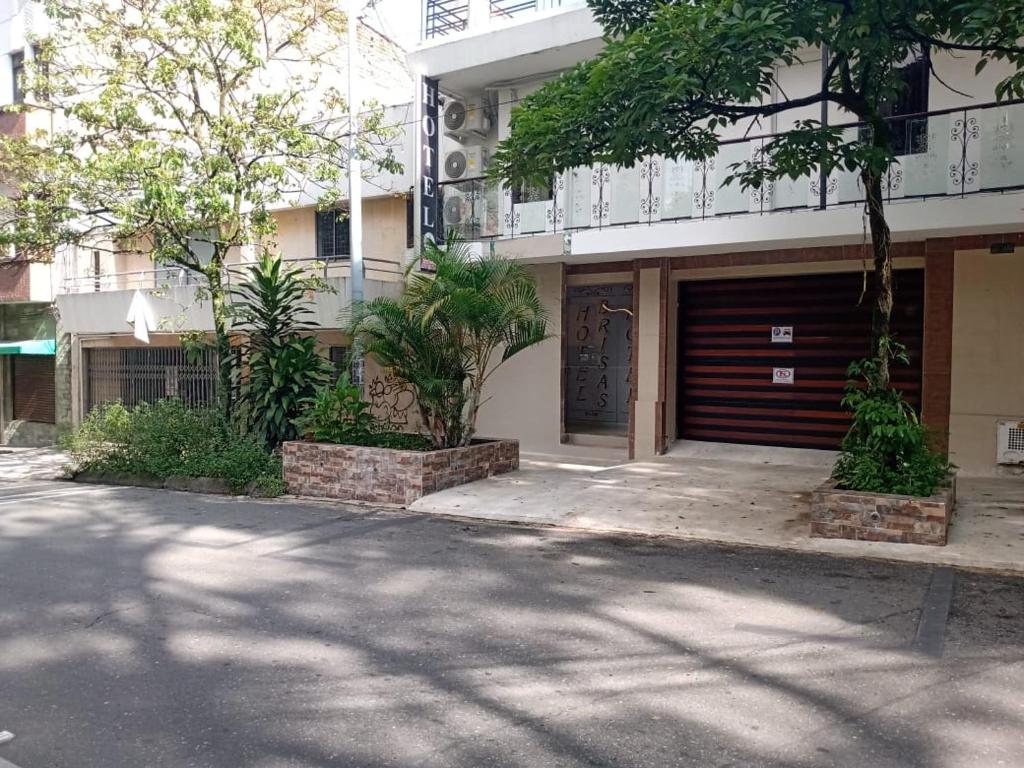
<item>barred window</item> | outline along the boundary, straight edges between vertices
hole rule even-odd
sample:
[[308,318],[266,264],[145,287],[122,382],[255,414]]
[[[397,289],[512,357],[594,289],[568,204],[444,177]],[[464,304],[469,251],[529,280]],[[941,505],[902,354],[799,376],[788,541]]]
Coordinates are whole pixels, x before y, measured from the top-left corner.
[[325,211],[317,211],[316,216],[316,228],[317,258],[321,260],[347,258],[351,255],[350,241],[349,217],[346,211],[339,209],[333,209]]

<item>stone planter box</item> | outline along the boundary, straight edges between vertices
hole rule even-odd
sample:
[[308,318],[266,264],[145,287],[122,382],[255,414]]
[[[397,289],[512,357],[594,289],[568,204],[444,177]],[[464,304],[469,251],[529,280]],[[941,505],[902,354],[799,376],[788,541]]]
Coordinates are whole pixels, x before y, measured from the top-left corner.
[[371,447],[297,441],[285,443],[283,447],[284,479],[291,493],[307,496],[403,505],[407,505],[428,494],[495,475],[517,470],[519,466],[519,445],[517,440],[482,440],[466,447],[423,452]]
[[929,497],[917,497],[901,495],[858,492],[839,489],[833,479],[820,486],[812,493],[811,508],[811,537],[835,538],[942,546],[946,545],[948,528],[955,504],[956,492],[955,476],[951,476],[948,485]]

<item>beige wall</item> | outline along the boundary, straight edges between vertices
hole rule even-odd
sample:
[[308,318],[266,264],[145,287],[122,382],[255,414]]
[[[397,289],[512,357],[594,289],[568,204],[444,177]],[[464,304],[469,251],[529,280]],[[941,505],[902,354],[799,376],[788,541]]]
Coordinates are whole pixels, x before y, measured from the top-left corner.
[[478,432],[483,437],[519,438],[523,450],[556,452],[561,442],[562,314],[561,303],[564,290],[560,263],[532,266],[539,293],[549,314],[548,327],[551,338],[521,353],[502,366],[485,389],[485,402],[479,415]]
[[991,474],[995,472],[996,424],[999,419],[1024,419],[1024,249],[1018,248],[1013,254],[991,254],[988,250],[956,252],[954,259],[954,291],[950,433],[950,459],[960,467],[963,474]]
[[[388,197],[363,200],[363,252],[367,278],[385,280],[398,278],[407,258],[406,239],[406,202],[404,197]],[[286,259],[316,259],[316,207],[304,207],[278,211],[274,213],[277,224],[277,231],[270,241]],[[332,268],[329,276],[344,276],[350,273],[348,265]]]

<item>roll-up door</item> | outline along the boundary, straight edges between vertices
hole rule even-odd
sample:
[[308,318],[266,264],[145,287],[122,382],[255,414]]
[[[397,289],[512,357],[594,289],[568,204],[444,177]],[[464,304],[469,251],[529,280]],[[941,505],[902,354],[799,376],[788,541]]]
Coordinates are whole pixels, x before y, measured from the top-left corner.
[[[837,449],[849,425],[849,415],[840,406],[848,363],[870,353],[872,295],[861,297],[864,276],[859,273],[681,282],[679,292],[679,433],[681,438],[722,442]],[[923,313],[923,272],[919,270],[896,271],[896,303],[892,327],[898,339],[908,347],[911,364],[893,366],[893,381],[916,408],[920,402]]]

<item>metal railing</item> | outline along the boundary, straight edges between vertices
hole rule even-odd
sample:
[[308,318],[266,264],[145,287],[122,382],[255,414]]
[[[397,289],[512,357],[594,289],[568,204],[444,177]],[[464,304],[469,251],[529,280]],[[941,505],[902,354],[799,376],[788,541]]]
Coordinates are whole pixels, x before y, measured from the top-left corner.
[[[723,184],[738,164],[758,158],[776,134],[722,141],[714,157],[698,161],[645,157],[629,169],[604,165],[576,169],[556,176],[547,199],[518,202],[516,196],[481,178],[440,183],[441,215],[446,229],[454,229],[467,239],[510,237],[679,220],[696,220],[744,214],[757,214],[862,204],[865,194],[857,171],[836,170],[824,177],[819,173],[767,183],[756,189],[742,189],[738,180]],[[986,193],[1002,193],[1024,189],[1024,102],[1018,101],[935,111],[889,119],[899,156],[882,183],[886,201],[965,196]],[[868,131],[863,124],[852,123],[838,126],[849,141],[866,140]]]
[[[125,290],[156,290],[187,286],[197,286],[205,284],[205,278],[183,267],[156,267],[152,269],[72,276],[65,279],[62,286],[62,293],[69,294],[96,293]],[[348,257],[325,259],[318,259],[314,257],[285,257],[284,261],[325,279],[346,278],[351,275],[351,266]],[[364,257],[364,275],[366,279],[386,281],[401,281],[404,277],[403,264],[393,259],[374,257]],[[230,284],[244,279],[246,264],[235,264],[228,267],[224,273],[225,284]]]
[[68,294],[103,292],[122,290],[139,290],[165,288],[181,286],[196,285],[200,284],[200,278],[193,272],[184,268],[172,267],[156,267],[151,269],[70,276],[63,281],[62,292]]
[[464,31],[468,28],[478,26],[485,27],[492,20],[510,20],[533,12],[573,7],[583,7],[585,0],[425,0],[423,35],[424,39],[430,39]]

